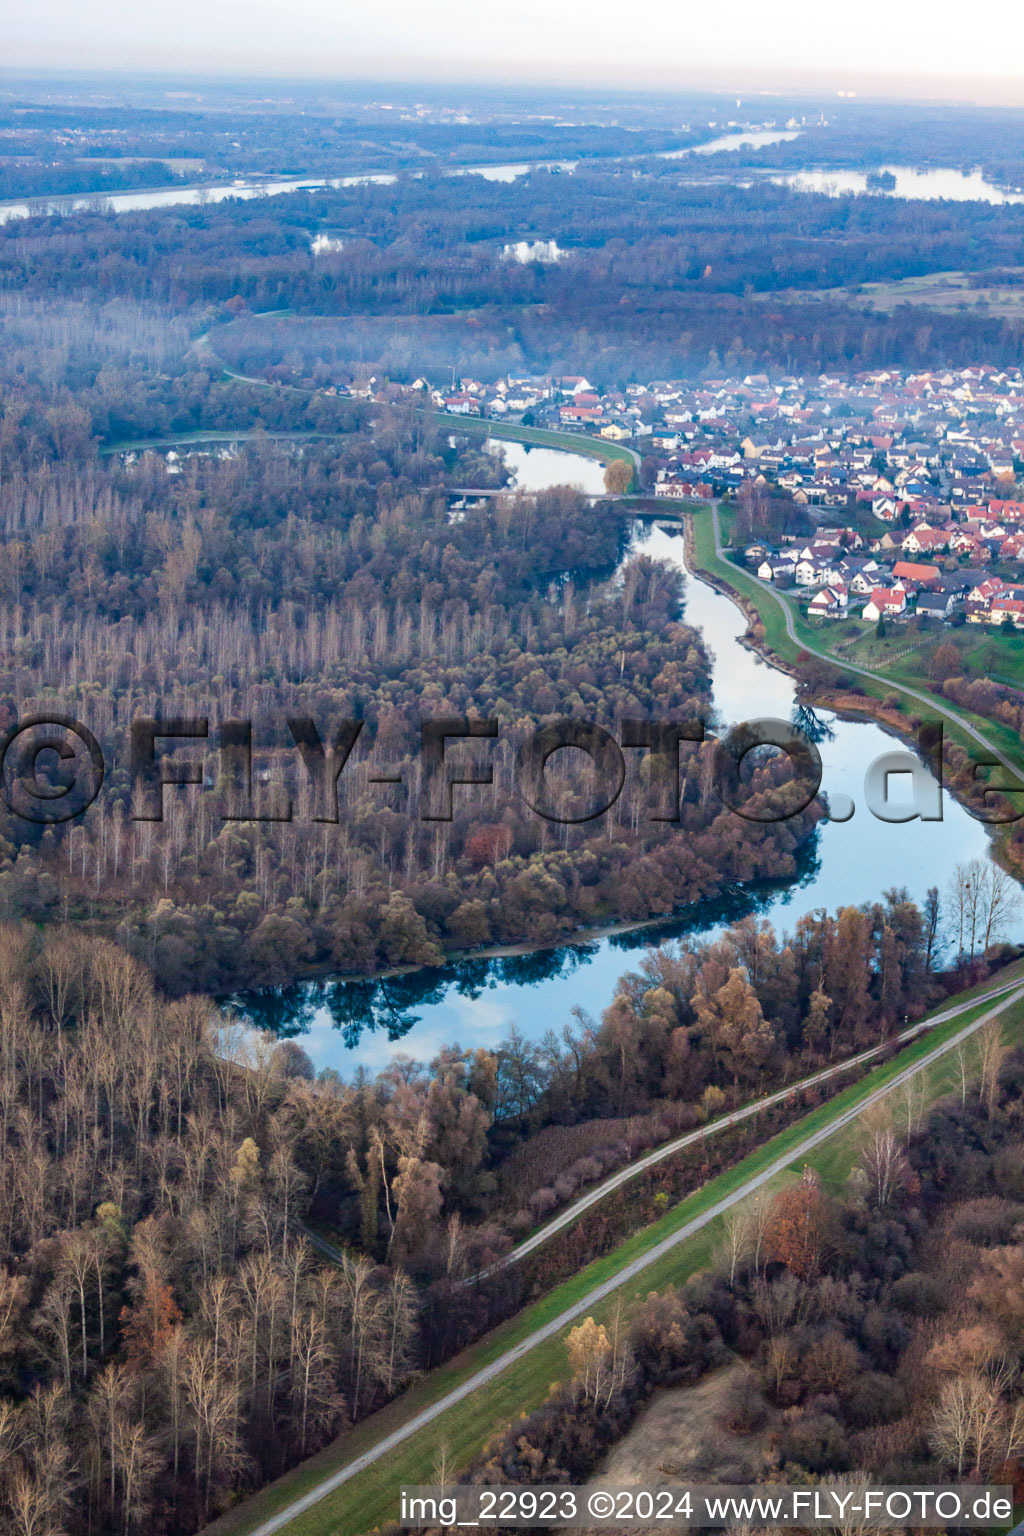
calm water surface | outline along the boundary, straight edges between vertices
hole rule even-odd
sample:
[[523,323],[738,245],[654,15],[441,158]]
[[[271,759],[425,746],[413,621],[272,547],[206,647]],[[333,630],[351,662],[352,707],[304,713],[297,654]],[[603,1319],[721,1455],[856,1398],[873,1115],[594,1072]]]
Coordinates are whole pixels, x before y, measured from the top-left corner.
[[791,174],[773,175],[770,179],[777,184],[790,186],[797,190],[824,192],[835,196],[870,192],[874,195],[923,200],[983,201],[993,205],[1024,203],[1024,193],[1003,191],[987,181],[979,169],[967,172],[947,168],[920,170],[901,165],[888,165],[878,168],[895,176],[895,186],[888,189],[869,187],[866,173],[825,170],[807,170]]
[[[249,199],[286,193],[368,185],[393,185],[399,177],[396,172],[365,172],[330,178],[291,178],[250,181],[237,180],[232,183],[189,187],[183,186],[105,194],[95,193],[0,203],[0,223],[34,214],[75,212],[90,209],[104,209],[119,213],[218,202],[231,198]],[[544,161],[481,166],[439,168],[446,175],[478,175],[488,181],[511,182],[533,169],[572,172],[576,161]]]
[[[179,205],[214,203],[230,198],[249,199],[292,192],[313,191],[362,185],[392,185],[398,178],[398,172],[360,172],[331,178],[286,178],[262,180],[237,180],[228,184],[127,191],[108,194],[94,193],[0,203],[0,223],[36,214],[67,213],[91,209],[105,209],[116,213],[152,210]],[[1004,192],[987,181],[979,170],[964,172],[954,169],[916,170],[912,167],[893,165],[880,168],[894,173],[897,187],[878,194],[915,199],[979,200],[995,204],[1024,202],[1024,193]],[[658,153],[657,158],[680,159],[695,155],[705,156],[742,148],[756,148],[797,138],[803,130],[743,130],[697,145]],[[798,189],[840,195],[868,191],[866,172],[830,170],[806,170],[771,176],[771,181]],[[439,168],[447,176],[477,175],[492,182],[510,183],[536,169],[571,174],[581,161],[560,160]],[[556,242],[538,241],[511,243],[505,250],[516,260],[557,260]],[[554,249],[556,255],[519,254],[520,246],[529,251],[530,247]],[[424,172],[406,172],[417,177]]]
[[[863,802],[863,775],[875,757],[900,745],[871,722],[844,722],[820,711],[833,736],[819,745],[824,767],[823,790],[850,795],[858,810],[848,823],[823,822],[803,854],[799,878],[784,887],[757,891],[739,889],[654,927],[554,949],[424,970],[384,981],[318,982],[242,995],[240,1000],[254,1021],[298,1037],[318,1068],[330,1066],[349,1076],[357,1064],[377,1070],[398,1050],[426,1061],[444,1044],[497,1046],[513,1025],[533,1039],[570,1021],[575,1006],[597,1016],[612,999],[617,980],[653,942],[687,933],[709,935],[748,912],[758,911],[782,931],[811,909],[875,900],[890,886],[905,886],[920,900],[932,884],[944,889],[954,863],[988,853],[985,830],[945,793],[942,823],[882,824],[866,813]],[[790,717],[795,704],[792,681],[739,644],[746,622],[736,606],[697,578],[686,578],[685,620],[701,630],[713,658],[713,694],[720,725],[763,716]],[[547,484],[581,479],[601,467],[580,456],[503,444],[511,466],[536,489],[541,467],[556,459]],[[682,565],[682,540],[676,533],[637,524],[630,546]]]
[[680,159],[691,154],[704,155],[730,151],[742,148],[759,148],[778,143],[794,140],[800,136],[802,130],[744,130],[731,133],[699,145],[661,153],[658,157],[668,159]]
[[[49,198],[45,197],[0,203],[0,223],[34,214],[104,208],[116,212],[132,212],[171,206],[223,201],[232,197],[240,199],[368,184],[391,185],[398,179],[398,172],[359,172],[336,177],[256,179],[237,179],[233,182],[202,186],[179,186],[147,190],[142,189],[110,193],[92,193]],[[545,160],[486,165],[438,167],[445,175],[478,175],[487,181],[510,183],[535,168],[571,174],[579,162],[575,160]],[[727,135],[696,148],[667,152],[668,159],[693,152],[705,154],[746,145],[757,146],[795,137],[795,132],[752,131]]]
[[503,440],[488,440],[488,451],[502,453],[512,477],[510,482],[511,488],[534,492],[560,484],[569,484],[577,487],[588,495],[602,495],[604,491],[604,466],[601,461],[586,455]]

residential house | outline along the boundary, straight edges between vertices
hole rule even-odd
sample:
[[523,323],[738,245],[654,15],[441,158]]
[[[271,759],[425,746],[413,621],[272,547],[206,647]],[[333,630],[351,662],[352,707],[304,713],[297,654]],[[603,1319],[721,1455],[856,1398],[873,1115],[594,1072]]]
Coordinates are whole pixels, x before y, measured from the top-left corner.
[[919,616],[923,615],[944,621],[953,610],[956,601],[952,594],[941,592],[926,592],[920,594],[917,601],[916,611]]
[[937,566],[914,562],[898,561],[893,565],[892,574],[895,586],[905,581],[913,583],[915,587],[928,586],[938,583],[941,577],[941,571]]
[[763,581],[789,585],[794,581],[795,563],[790,559],[783,557],[768,557],[758,565],[756,575]]
[[911,530],[902,541],[901,548],[912,554],[930,554],[947,550],[950,536],[942,530],[925,526]]
[[809,616],[816,617],[832,618],[844,616],[847,610],[848,598],[847,589],[839,583],[834,586],[826,586],[818,592],[808,605],[807,611]]
[[1006,594],[1009,590],[1006,583],[1001,578],[994,576],[988,576],[967,591],[967,598],[971,603],[982,604],[988,609],[994,600]]
[[467,393],[458,393],[444,397],[444,409],[450,413],[462,415],[481,415],[481,400]]
[[1024,601],[1010,596],[994,598],[989,607],[989,620],[992,625],[999,625],[1012,624],[1016,629],[1024,628]]
[[872,594],[871,598],[862,611],[862,617],[870,623],[882,618],[897,618],[905,613],[907,604],[905,591],[898,589],[889,590],[879,587]]

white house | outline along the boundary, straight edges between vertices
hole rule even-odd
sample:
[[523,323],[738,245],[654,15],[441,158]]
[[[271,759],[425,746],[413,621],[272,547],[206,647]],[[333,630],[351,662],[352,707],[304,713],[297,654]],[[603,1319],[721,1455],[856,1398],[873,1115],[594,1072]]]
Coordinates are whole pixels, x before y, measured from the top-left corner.
[[842,585],[823,587],[808,604],[808,615],[818,617],[839,617],[846,613],[848,601],[848,593]]
[[890,590],[878,588],[874,591],[870,600],[862,610],[862,618],[871,623],[882,617],[895,619],[906,611],[906,594],[902,589]]

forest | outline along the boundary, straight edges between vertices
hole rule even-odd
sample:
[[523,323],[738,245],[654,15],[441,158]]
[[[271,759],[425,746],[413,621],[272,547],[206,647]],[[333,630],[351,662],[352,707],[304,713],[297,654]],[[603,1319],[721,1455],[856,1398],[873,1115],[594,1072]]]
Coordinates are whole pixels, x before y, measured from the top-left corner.
[[724,1436],[760,1438],[763,1481],[803,1486],[820,1479],[830,1487],[1003,1483],[1019,1490],[1024,1459],[1024,1398],[1021,1394],[1022,1152],[1020,1133],[1024,1055],[1001,1047],[997,1028],[960,1062],[958,1087],[928,1114],[912,1100],[890,1106],[864,1127],[856,1166],[843,1192],[828,1192],[810,1167],[767,1200],[752,1199],[729,1213],[715,1264],[679,1287],[652,1294],[631,1316],[600,1325],[589,1317],[568,1334],[565,1384],[555,1383],[545,1405],[491,1440],[472,1477],[482,1483],[587,1482],[657,1389],[692,1385],[711,1370],[730,1370],[719,1422]]
[[[636,760],[624,794],[600,820],[556,827],[530,812],[512,784],[516,752],[538,720],[567,715],[610,726],[622,720],[711,718],[707,661],[698,635],[680,622],[680,577],[641,555],[615,580],[626,528],[613,509],[565,488],[505,499],[451,521],[446,486],[500,482],[500,460],[448,434],[409,406],[369,410],[362,402],[215,384],[202,372],[167,379],[183,334],[167,312],[111,306],[104,331],[90,332],[88,315],[9,300],[0,431],[0,723],[10,728],[30,709],[56,708],[82,720],[102,743],[110,767],[100,800],[78,821],[47,829],[0,811],[0,912],[44,923],[72,918],[119,937],[173,991],[278,983],[316,967],[352,974],[441,961],[445,953],[513,942],[542,942],[600,922],[637,920],[716,895],[738,881],[788,878],[821,810],[816,805],[775,825],[734,817],[712,791],[713,742],[681,752],[681,822],[652,823],[644,763]],[[285,718],[313,718],[325,740],[343,719],[366,722],[358,752],[340,782],[344,801],[338,825],[233,820],[213,738],[205,791],[170,791],[162,824],[137,821],[127,751],[134,718],[177,715],[253,720],[257,805],[269,810],[295,757]],[[426,823],[414,811],[422,718],[470,714],[503,722],[490,791],[457,796],[453,823]],[[163,455],[98,455],[98,434],[127,428],[127,391],[137,427],[225,423],[322,430],[325,440],[294,444],[255,440],[234,454],[192,453],[171,473]],[[583,755],[569,748],[551,770],[579,807],[590,793]],[[759,790],[783,810],[791,769],[779,758],[758,766]],[[383,770],[406,785],[380,788],[369,781]]]
[[[956,916],[955,896],[932,895],[923,913],[896,890],[875,906],[804,917],[789,936],[748,918],[714,942],[674,944],[649,953],[599,1020],[566,1020],[539,1044],[513,1033],[497,1050],[447,1048],[426,1068],[398,1054],[378,1078],[314,1075],[300,1045],[235,1024],[200,996],[163,999],[141,961],[77,928],[0,924],[0,1506],[14,1532],[187,1532],[385,1402],[418,1370],[435,1364],[622,1237],[757,1142],[765,1127],[674,1158],[596,1221],[511,1269],[501,1263],[512,1242],[589,1184],[642,1149],[869,1043],[884,1042],[935,998],[1000,961],[999,947],[949,973],[937,971],[939,951]],[[884,1228],[905,1260],[888,1281],[914,1267],[892,1233],[910,1197],[946,1186],[939,1165],[987,1196],[984,1159],[959,1156],[957,1136],[971,1136],[970,1063],[955,1133],[936,1138],[916,1184],[895,1154]],[[758,1310],[735,1298],[698,1308],[697,1337],[738,1339],[747,1354],[758,1350]],[[795,1336],[787,1354],[788,1403],[808,1402],[809,1425],[795,1428],[790,1461],[806,1460],[815,1416],[837,1412],[795,1365],[804,1352]],[[842,1215],[816,1208],[812,1231],[830,1234],[797,1280],[818,1284],[846,1254]],[[785,1252],[767,1237],[756,1265],[745,1247],[732,1268],[736,1285],[784,1287]],[[858,1423],[870,1424],[903,1399],[875,1378],[897,1358],[881,1331]],[[596,1446],[640,1401],[631,1374],[600,1427],[581,1417]],[[980,1063],[985,1124],[1002,1124],[997,1052]],[[871,1315],[870,1270],[858,1291],[862,1310],[837,1309],[833,1331]],[[991,884],[979,918],[988,942],[1000,926],[999,889]],[[987,1140],[1000,1149],[1004,1201],[1015,1199],[1013,1143]],[[780,1327],[814,1327],[815,1312],[794,1303]],[[307,1219],[335,1243],[327,1260],[309,1243]],[[804,1092],[770,1128],[816,1101]],[[581,1471],[562,1449],[551,1464]],[[703,1283],[724,1296],[720,1275]]]
[[[320,970],[367,974],[509,942],[550,943],[577,929],[662,915],[749,882],[792,878],[811,847],[816,808],[775,827],[726,816],[710,791],[710,749],[683,751],[680,825],[652,824],[642,764],[633,762],[625,794],[600,821],[556,828],[527,813],[513,786],[515,754],[533,720],[570,715],[612,727],[625,718],[709,718],[708,668],[699,637],[680,622],[680,578],[640,557],[619,581],[626,528],[612,507],[561,489],[449,518],[448,487],[501,484],[500,461],[379,388],[374,403],[328,392],[330,384],[448,372],[455,361],[487,378],[510,367],[573,368],[601,382],[725,366],[792,365],[988,356],[1019,346],[1015,323],[959,310],[876,317],[836,302],[790,304],[775,290],[798,280],[829,285],[939,266],[1017,265],[1024,210],[935,204],[810,197],[776,187],[696,186],[662,160],[632,176],[611,160],[567,176],[539,172],[508,182],[433,177],[236,203],[13,220],[0,227],[0,640],[3,727],[47,703],[85,721],[112,764],[100,801],[76,824],[45,830],[0,812],[0,913],[44,923],[72,917],[120,939],[171,990],[270,985]],[[124,745],[134,716],[169,714],[254,720],[254,770],[264,810],[284,793],[288,714],[314,719],[324,740],[341,719],[364,720],[339,826],[230,821],[213,730],[202,792],[170,791],[162,825],[136,822]],[[489,794],[458,794],[454,822],[435,826],[409,816],[423,713],[499,717],[503,737]],[[256,433],[238,449],[124,456],[116,445],[199,430]],[[513,232],[564,239],[571,256],[553,267],[501,261],[497,241]],[[347,239],[341,250],[314,256],[309,235],[324,223]],[[760,764],[762,794],[783,794],[779,762]],[[557,760],[564,785],[586,762],[565,752]],[[404,779],[406,789],[369,783],[380,772]],[[272,439],[279,432],[320,434],[301,444]],[[222,376],[224,361],[257,382]]]
[[[616,499],[561,486],[466,504],[457,487],[503,490],[502,456],[403,396],[398,383],[533,370],[611,381],[1019,360],[1022,323],[971,308],[873,315],[842,295],[860,283],[938,270],[1013,273],[1024,267],[1024,208],[801,195],[748,172],[793,164],[792,145],[715,168],[660,157],[731,126],[731,103],[673,99],[641,112],[625,93],[560,106],[479,96],[448,115],[429,97],[408,113],[366,90],[340,102],[318,87],[267,107],[250,82],[184,105],[144,80],[113,101],[7,84],[0,93],[0,198],[96,192],[97,204],[0,222],[0,741],[31,713],[67,713],[95,732],[108,764],[101,795],[81,819],[45,826],[0,805],[0,1527],[21,1536],[187,1536],[390,1401],[413,1381],[642,1227],[862,1071],[854,1052],[888,1054],[929,1009],[1018,956],[1006,942],[1017,888],[993,861],[962,866],[919,907],[898,887],[863,906],[807,913],[786,934],[749,915],[705,938],[652,945],[600,1011],[553,1018],[543,1038],[445,1044],[428,1063],[396,1051],[380,1074],[317,1072],[275,990],[299,976],[380,978],[415,994],[448,957],[569,942],[574,934],[720,903],[732,914],[814,867],[821,805],[804,801],[788,759],[753,755],[745,771],[753,821],[722,804],[713,738],[681,748],[677,821],[662,820],[647,758],[630,750],[624,790],[608,812],[586,820],[594,779],[578,748],[551,763],[562,821],[530,812],[517,777],[517,751],[547,720],[718,725],[702,635],[686,623],[678,569],[632,551],[629,516]],[[741,1360],[730,1423],[771,1426],[779,1475],[1013,1476],[1020,1458],[1021,1064],[988,1030],[960,1057],[958,1091],[927,1118],[912,1093],[869,1131],[847,1190],[796,1180],[762,1209],[739,1212],[712,1272],[647,1303],[624,1331],[585,1322],[571,1337],[564,1381],[541,1410],[495,1438],[475,1475],[583,1477],[642,1410],[653,1389]],[[499,720],[491,783],[465,783],[448,822],[419,816],[423,719]],[[383,169],[396,181],[113,214],[102,193],[162,181]],[[931,121],[831,106],[803,146],[836,165],[929,139]],[[164,791],[154,822],[128,760],[132,722],[206,717],[210,735],[173,749],[194,782]],[[363,727],[339,783],[338,820],[318,819],[287,721],[312,720],[325,743],[351,720]],[[515,1246],[610,1172],[687,1131],[702,1132],[524,1256]],[[963,150],[1014,176],[1016,118],[966,114]],[[505,181],[445,174],[460,163],[580,159],[574,173],[538,168]],[[252,721],[251,788],[222,748],[225,723]],[[961,697],[1017,731],[1021,714],[991,681]],[[551,265],[503,259],[506,241],[554,238],[566,254]],[[261,986],[265,1030],[233,1010],[230,996]],[[969,686],[938,645],[929,662],[952,698]]]
[[[675,161],[646,159],[640,169],[627,162],[584,161],[571,176],[541,169],[504,183],[475,176],[403,175],[390,186],[361,185],[275,197],[111,215],[93,212],[10,221],[0,227],[0,286],[13,295],[171,306],[196,337],[218,321],[285,308],[294,314],[216,331],[216,347],[234,367],[262,373],[284,365],[298,382],[377,371],[410,381],[423,371],[441,380],[452,369],[489,380],[517,366],[540,372],[583,373],[599,384],[721,371],[857,369],[892,364],[905,368],[1016,360],[1020,350],[1020,320],[973,311],[903,306],[890,315],[872,315],[832,290],[937,271],[1002,272],[1021,267],[1024,211],[1019,205],[819,195],[770,184],[693,180]],[[502,244],[518,238],[555,239],[569,254],[552,265],[501,260]],[[325,228],[342,248],[314,253],[311,238]],[[830,290],[810,305],[806,294]]]
[[[44,90],[32,102],[0,80],[0,198],[156,187],[180,179],[199,184],[243,176],[334,176],[366,170],[590,157],[610,158],[675,149],[713,137],[714,129],[680,125],[678,110],[652,111],[648,103],[636,103],[617,113],[595,104],[586,121],[554,123],[543,98],[531,102],[478,96],[461,121],[443,97],[431,114],[397,112],[352,81],[337,85],[325,98],[314,85],[297,83],[290,101],[269,100],[257,83],[246,91],[221,81],[190,104],[172,104],[151,84],[145,106],[90,102],[88,85],[79,89],[77,101],[46,102]],[[154,179],[143,179],[142,170],[155,172]]]

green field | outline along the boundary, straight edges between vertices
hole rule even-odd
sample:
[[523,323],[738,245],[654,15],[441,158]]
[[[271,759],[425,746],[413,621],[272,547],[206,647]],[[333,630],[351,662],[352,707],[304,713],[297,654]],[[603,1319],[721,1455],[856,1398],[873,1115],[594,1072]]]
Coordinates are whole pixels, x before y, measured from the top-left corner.
[[[1024,313],[1024,286],[1014,283],[981,283],[979,274],[955,269],[839,288],[791,290],[784,296],[792,301],[821,302],[844,302],[888,313],[906,304],[947,311],[977,311],[993,318],[1019,319]],[[1020,275],[1020,267],[1005,269]]]
[[[1017,734],[1009,727],[972,713],[940,696],[921,668],[921,657],[917,654],[886,663],[886,655],[916,643],[917,636],[894,632],[889,648],[882,641],[877,652],[871,649],[878,642],[873,626],[860,626],[865,636],[850,652],[836,652],[835,647],[855,631],[850,624],[819,625],[808,622],[793,599],[767,587],[728,561],[720,560],[715,551],[712,516],[710,508],[693,512],[694,548],[698,567],[719,578],[754,604],[764,627],[767,647],[785,663],[794,663],[801,647],[821,652],[840,670],[852,663],[878,672],[873,679],[848,671],[849,681],[864,695],[884,702],[907,718],[909,732],[911,719],[921,715],[923,702],[903,692],[906,687],[936,694],[936,705],[944,714],[944,729],[948,738],[956,741],[974,762],[984,760],[982,745],[956,725],[958,720],[968,722],[990,743],[1016,762],[1022,749]],[[786,633],[783,603],[792,614],[798,645]],[[987,643],[1012,648],[1016,641],[990,636]],[[866,655],[881,658],[881,666],[876,659],[862,660],[857,652],[863,645]],[[722,524],[723,543],[727,536],[727,524]],[[988,770],[981,770],[979,780],[988,776]],[[1024,647],[1019,660],[1024,669]]]
[[[1024,691],[1024,631],[1005,635],[984,627],[969,625],[959,628],[930,628],[923,633],[910,628],[889,628],[884,638],[879,638],[874,624],[852,618],[836,623],[827,622],[815,631],[818,648],[834,651],[842,646],[837,656],[880,671],[890,669],[918,687],[935,685],[928,668],[929,655],[938,644],[954,646],[961,656],[960,674],[970,679],[987,678]],[[855,644],[849,644],[853,636],[859,636]]]
[[[985,1011],[989,1004],[981,1004],[946,1022],[782,1132],[605,1257],[592,1264],[445,1366],[424,1378],[397,1401],[216,1523],[222,1534],[248,1532],[359,1455],[473,1373],[584,1297],[587,1293],[799,1145],[816,1130],[826,1126]],[[431,1481],[439,1443],[445,1442],[449,1473],[470,1463],[496,1431],[543,1402],[551,1383],[566,1376],[564,1338],[557,1336],[541,1344],[385,1457],[312,1506],[287,1527],[298,1536],[362,1536],[392,1519],[399,1485]],[[653,1291],[681,1282],[707,1263],[721,1233],[719,1217],[623,1286],[620,1294],[628,1306]],[[848,1127],[804,1158],[818,1168],[828,1187],[840,1188],[856,1158],[857,1126]],[[952,1066],[943,1058],[921,1073],[932,1099],[948,1088]],[[1006,1011],[1004,1028],[1008,1039],[1020,1039],[1024,1008],[1019,1002]],[[607,1314],[612,1304],[608,1299],[593,1311],[598,1320]]]
[[[782,608],[761,583],[729,562],[723,561],[716,553],[711,508],[703,507],[694,511],[692,517],[694,554],[698,568],[726,583],[741,596],[751,601],[757,609],[764,628],[768,648],[784,662],[794,663],[801,647],[790,640],[787,632]],[[795,631],[799,639],[822,648],[822,631],[805,620],[795,605],[791,605]],[[728,521],[723,517],[721,525],[723,545],[728,541]]]

